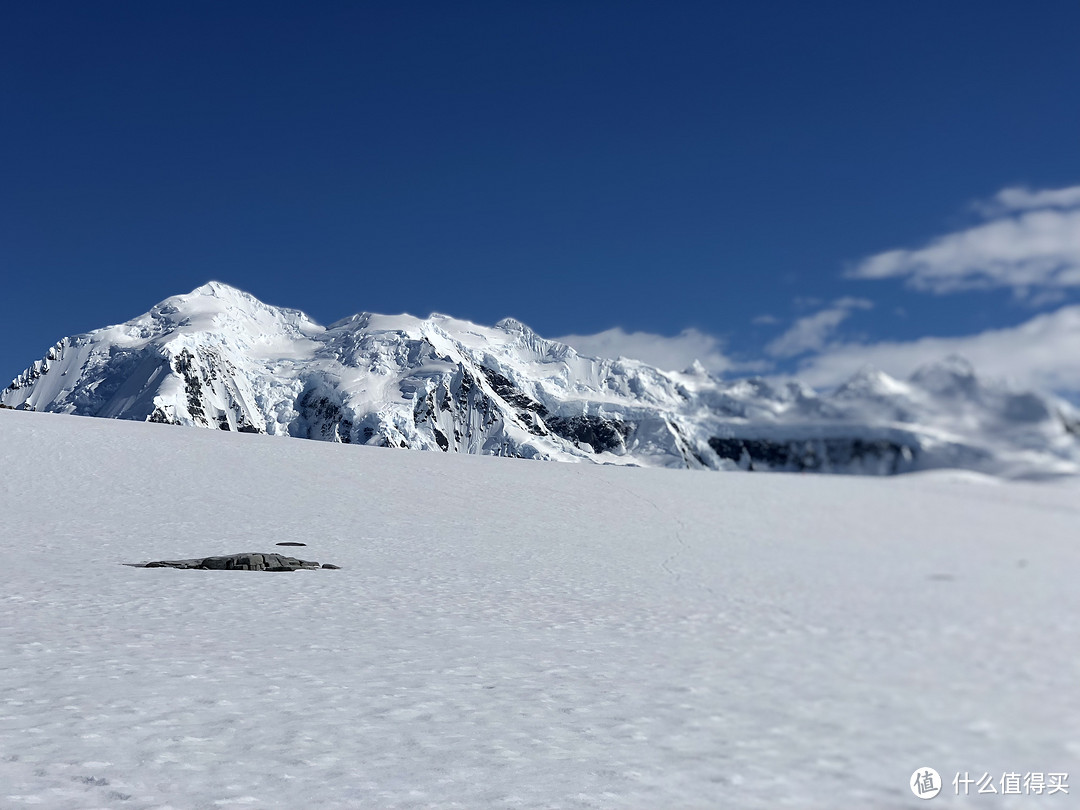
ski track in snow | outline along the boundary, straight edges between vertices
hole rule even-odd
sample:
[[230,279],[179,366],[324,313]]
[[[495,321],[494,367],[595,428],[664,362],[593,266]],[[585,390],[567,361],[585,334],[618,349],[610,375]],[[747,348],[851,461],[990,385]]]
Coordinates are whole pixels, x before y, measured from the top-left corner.
[[[1027,485],[942,474],[883,479],[621,469],[364,448],[74,417],[0,411],[0,541],[6,573],[0,608],[0,808],[210,810],[218,808],[922,808],[906,784],[916,767],[933,766],[950,782],[954,772],[1069,771],[1080,793],[1080,612],[1077,481]],[[273,574],[128,568],[120,563],[266,550],[288,539],[309,544],[286,553],[343,566],[342,570]],[[1069,807],[1074,796],[952,796],[949,783],[932,806]]]
[[[687,544],[683,537],[682,531],[686,528],[682,520],[676,515],[665,517],[665,513],[657,503],[648,497],[636,493],[612,482],[610,486],[618,488],[627,493],[632,497],[636,497],[656,511],[660,521],[669,520],[674,524],[670,531],[677,546],[661,561],[660,566],[666,574],[672,577],[676,583],[680,582],[683,573],[672,569],[672,565],[688,548]],[[711,593],[711,589],[706,584],[705,589]]]

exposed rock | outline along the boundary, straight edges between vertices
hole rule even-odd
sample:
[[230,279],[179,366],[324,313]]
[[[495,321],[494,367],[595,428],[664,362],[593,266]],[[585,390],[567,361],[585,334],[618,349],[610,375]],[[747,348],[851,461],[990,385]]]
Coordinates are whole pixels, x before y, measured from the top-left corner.
[[502,374],[482,364],[480,369],[494,390],[503,400],[519,409],[535,412],[542,417],[548,415],[548,409],[543,405],[524,393],[508,378]]
[[448,451],[449,447],[449,441],[445,434],[441,432],[438,428],[433,428],[433,433],[437,443],[444,452]]
[[550,417],[545,421],[552,432],[561,437],[582,444],[587,444],[597,453],[623,448],[626,436],[631,432],[631,427],[617,419],[585,414],[571,417]]
[[[184,569],[219,570],[287,571],[304,570],[314,570],[320,568],[320,563],[313,561],[307,561],[272,553],[242,553],[228,555],[169,561],[159,561],[137,564],[127,564],[136,567],[152,568],[165,567]],[[340,567],[324,563],[323,568],[338,568]]]
[[824,471],[833,468],[848,470],[858,467],[861,471],[882,474],[895,474],[909,467],[919,448],[886,439],[836,438],[788,440],[712,437],[707,442],[719,457],[737,462],[745,469],[761,469],[777,471]]

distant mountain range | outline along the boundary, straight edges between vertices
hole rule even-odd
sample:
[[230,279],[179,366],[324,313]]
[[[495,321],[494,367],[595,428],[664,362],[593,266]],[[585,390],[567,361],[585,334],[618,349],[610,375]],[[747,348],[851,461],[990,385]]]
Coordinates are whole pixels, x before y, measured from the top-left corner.
[[945,467],[964,468],[1008,477],[1080,473],[1080,412],[1061,399],[981,380],[964,360],[955,357],[925,366],[904,382],[867,368],[832,392],[819,392],[799,383],[776,383],[760,378],[725,382],[696,366],[681,372],[662,371],[636,360],[584,357],[566,344],[544,339],[516,320],[506,319],[489,328],[435,313],[427,318],[360,313],[324,328],[297,310],[274,307],[228,285],[212,281],[190,293],[169,298],[129,322],[62,339],[0,394],[6,407],[392,447],[552,460],[667,467],[886,474]]

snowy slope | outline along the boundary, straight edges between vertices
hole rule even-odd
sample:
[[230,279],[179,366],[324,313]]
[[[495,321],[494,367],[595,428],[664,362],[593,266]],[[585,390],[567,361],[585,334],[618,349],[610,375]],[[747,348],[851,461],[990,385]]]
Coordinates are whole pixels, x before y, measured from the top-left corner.
[[[372,808],[896,808],[924,806],[906,787],[915,768],[934,766],[949,783],[935,805],[1004,808],[1073,806],[1080,783],[1080,691],[1079,491],[1075,478],[1036,485],[961,473],[924,473],[898,478],[698,474],[385,450],[0,410],[0,549],[6,566],[0,620],[0,807],[69,810]],[[342,570],[275,574],[128,568],[120,563],[272,549],[280,541],[306,541],[305,558],[343,565]],[[954,773],[1070,772],[1073,795],[953,797]]]
[[631,359],[587,358],[566,345],[543,339],[512,318],[488,328],[442,315],[421,318],[362,313],[324,328],[297,311],[269,306],[237,289],[213,281],[186,295],[172,297],[127,323],[63,339],[0,394],[1,404],[16,408],[187,425],[393,447],[621,465],[887,474],[945,467],[964,468],[1008,476],[1080,473],[1080,415],[1062,401],[981,381],[963,361],[951,360],[927,366],[905,382],[869,369],[826,396],[797,383],[775,384],[759,379],[726,383],[697,368],[668,373]]

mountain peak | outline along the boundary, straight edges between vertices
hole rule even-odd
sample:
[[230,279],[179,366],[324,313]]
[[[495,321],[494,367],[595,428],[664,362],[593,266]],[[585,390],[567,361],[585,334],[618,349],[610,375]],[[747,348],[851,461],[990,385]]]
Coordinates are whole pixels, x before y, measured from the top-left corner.
[[241,295],[251,297],[249,294],[241,290],[226,283],[214,280],[210,280],[204,284],[194,289],[189,295],[212,295],[218,297],[232,296]]
[[906,385],[871,364],[865,364],[853,375],[835,390],[836,396],[846,398],[869,396],[888,396],[906,393],[907,389]]
[[211,280],[196,288],[189,293],[174,297],[186,301],[196,301],[202,299],[215,299],[226,304],[245,306],[269,307],[252,294],[223,282]]
[[967,395],[974,394],[981,385],[971,361],[957,354],[951,354],[943,359],[922,365],[913,372],[909,380],[923,389],[934,393],[950,395],[962,394]]
[[147,313],[128,323],[139,330],[151,322],[155,331],[172,330],[211,332],[216,330],[245,335],[255,339],[262,335],[285,333],[296,336],[316,331],[323,331],[323,327],[313,321],[302,311],[267,304],[251,294],[225,283],[211,280],[188,293],[174,296],[160,302]]
[[506,317],[496,322],[494,327],[507,332],[521,334],[525,336],[536,336],[536,334],[532,329],[522,322],[512,317]]

